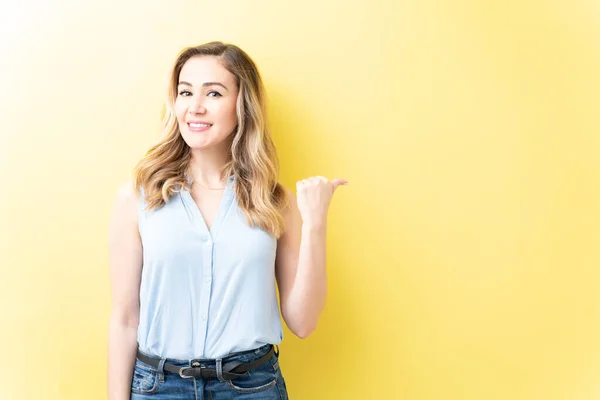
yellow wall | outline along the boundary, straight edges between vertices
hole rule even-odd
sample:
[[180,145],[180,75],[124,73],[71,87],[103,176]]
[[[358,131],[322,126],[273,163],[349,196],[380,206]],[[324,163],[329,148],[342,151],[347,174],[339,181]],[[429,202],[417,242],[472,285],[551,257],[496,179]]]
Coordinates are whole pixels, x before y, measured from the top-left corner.
[[168,68],[181,47],[215,39],[233,42],[247,50],[259,64],[269,90],[272,124],[282,163],[282,182],[287,185],[312,174],[348,178],[350,185],[337,191],[330,214],[329,255],[330,296],[318,332],[303,342],[286,330],[281,362],[293,400],[345,399],[475,400],[542,399],[590,400],[600,398],[600,189],[599,133],[600,7],[591,0],[523,1],[430,0],[410,1],[301,1],[82,1],[37,0],[0,2],[0,169],[3,191],[0,201],[1,399],[104,399],[109,291],[106,239],[107,221],[117,186],[128,177],[134,163],[156,138]]

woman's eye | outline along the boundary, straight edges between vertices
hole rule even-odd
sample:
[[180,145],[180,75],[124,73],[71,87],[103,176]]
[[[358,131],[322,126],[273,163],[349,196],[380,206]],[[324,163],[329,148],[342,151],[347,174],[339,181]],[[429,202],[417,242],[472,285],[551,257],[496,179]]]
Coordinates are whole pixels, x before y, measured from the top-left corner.
[[184,91],[180,91],[179,94],[181,96],[187,97],[187,96],[191,95],[191,92],[190,92],[186,90],[182,90]]
[[[210,91],[208,94],[210,97],[221,97],[221,94],[218,92],[214,91]],[[214,93],[214,96],[213,95]]]

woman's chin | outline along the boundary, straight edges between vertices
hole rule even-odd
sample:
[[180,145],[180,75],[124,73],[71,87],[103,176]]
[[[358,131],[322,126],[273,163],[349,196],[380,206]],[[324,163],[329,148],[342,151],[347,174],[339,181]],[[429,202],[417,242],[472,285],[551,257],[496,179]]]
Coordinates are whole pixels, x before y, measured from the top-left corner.
[[183,138],[187,145],[192,149],[203,149],[209,147],[213,144],[213,141],[208,138],[204,138],[192,135],[188,136],[189,135],[185,135]]

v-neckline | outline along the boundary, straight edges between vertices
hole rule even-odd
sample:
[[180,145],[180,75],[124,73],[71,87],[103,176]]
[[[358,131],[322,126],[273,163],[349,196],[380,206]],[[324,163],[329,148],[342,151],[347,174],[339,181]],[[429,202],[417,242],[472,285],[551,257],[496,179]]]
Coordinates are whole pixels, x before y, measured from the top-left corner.
[[188,207],[192,212],[194,219],[194,224],[213,241],[214,241],[221,225],[232,202],[233,198],[233,190],[232,186],[234,181],[233,176],[230,176],[226,183],[215,218],[209,229],[198,205],[194,200],[189,189],[185,188],[182,192],[182,196]]

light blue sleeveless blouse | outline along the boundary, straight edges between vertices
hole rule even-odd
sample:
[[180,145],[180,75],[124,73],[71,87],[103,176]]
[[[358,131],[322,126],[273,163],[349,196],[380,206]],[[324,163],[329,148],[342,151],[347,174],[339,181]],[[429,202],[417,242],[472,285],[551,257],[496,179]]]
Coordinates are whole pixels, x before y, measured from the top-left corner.
[[268,344],[278,344],[284,339],[276,293],[276,283],[274,270],[277,241],[274,236],[257,227],[252,228],[247,224],[235,198],[234,191],[235,180],[233,176],[228,179],[219,210],[209,231],[201,214],[188,189],[178,192],[161,208],[150,212],[146,211],[143,195],[139,202],[138,222],[143,248],[143,265],[140,292],[140,317],[137,339],[140,350],[149,355],[174,359],[217,358],[233,352],[249,350]]

